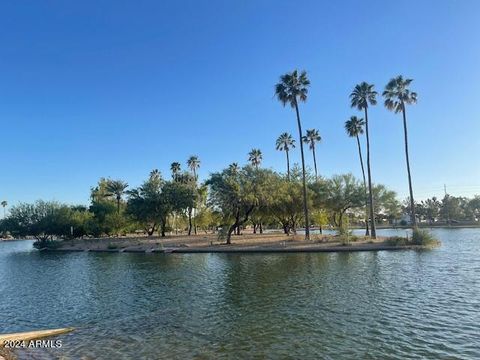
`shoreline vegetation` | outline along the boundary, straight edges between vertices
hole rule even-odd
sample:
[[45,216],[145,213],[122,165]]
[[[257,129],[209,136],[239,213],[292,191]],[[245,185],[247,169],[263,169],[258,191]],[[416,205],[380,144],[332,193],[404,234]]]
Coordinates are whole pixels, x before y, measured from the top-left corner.
[[50,241],[36,246],[39,250],[46,251],[72,252],[145,253],[279,253],[306,252],[337,252],[360,251],[399,250],[406,249],[423,249],[438,245],[436,241],[426,243],[414,240],[415,235],[411,238],[395,236],[391,237],[385,237],[379,236],[375,239],[365,236],[358,236],[349,234],[339,235],[333,235],[311,234],[310,240],[304,240],[303,234],[287,236],[278,232],[271,232],[260,235],[251,233],[243,234],[235,237],[232,242],[228,245],[221,241],[216,234],[192,235],[175,235],[163,237],[143,236],[119,237],[107,238],[77,239],[58,241]]
[[[202,182],[198,177],[202,162],[196,154],[186,160],[186,169],[177,161],[170,163],[171,178],[165,176],[157,169],[153,169],[146,180],[134,188],[122,179],[101,178],[96,185],[90,188],[90,205],[75,205],[39,200],[33,203],[22,203],[12,206],[6,215],[7,200],[2,202],[4,216],[0,223],[0,234],[17,238],[36,237],[36,248],[60,246],[55,239],[105,238],[108,244],[110,237],[131,234],[146,234],[151,237],[157,234],[166,239],[168,233],[188,232],[188,236],[218,231],[218,239],[229,245],[244,231],[250,230],[261,239],[265,228],[282,230],[287,242],[298,237],[297,230],[304,228],[304,241],[316,241],[314,235],[310,236],[311,228],[333,228],[349,243],[350,228],[360,226],[365,229],[365,236],[375,243],[377,227],[401,225],[413,228],[414,236],[426,239],[432,237],[417,229],[418,224],[442,222],[448,224],[463,222],[480,223],[480,195],[473,198],[446,196],[440,201],[434,197],[421,202],[414,201],[408,147],[406,107],[417,103],[417,94],[409,88],[413,80],[398,76],[388,82],[382,95],[386,109],[402,115],[406,164],[408,176],[409,196],[402,204],[393,190],[373,181],[370,149],[369,110],[377,104],[379,94],[372,83],[362,82],[356,85],[349,96],[351,107],[365,118],[353,115],[345,122],[344,129],[349,138],[355,139],[352,156],[358,157],[362,173],[362,181],[350,173],[322,176],[321,161],[322,152],[319,146],[323,140],[319,130],[314,128],[303,130],[301,114],[309,96],[310,82],[305,71],[294,70],[281,76],[273,90],[279,103],[290,110],[299,132],[296,139],[289,132],[282,132],[272,147],[286,154],[286,172],[262,167],[263,155],[261,149],[253,148],[248,154],[248,163],[240,165],[236,162],[210,173]],[[305,162],[304,143],[312,153],[314,173]],[[301,163],[290,164],[290,156],[298,145]],[[365,167],[362,154],[367,155]]]

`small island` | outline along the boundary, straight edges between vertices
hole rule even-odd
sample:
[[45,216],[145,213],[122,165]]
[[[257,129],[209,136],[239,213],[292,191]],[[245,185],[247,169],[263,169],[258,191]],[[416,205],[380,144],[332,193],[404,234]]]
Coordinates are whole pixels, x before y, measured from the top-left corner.
[[[272,232],[263,234],[255,234],[249,233],[242,235],[235,236],[231,244],[227,245],[219,239],[218,234],[211,234],[187,236],[178,235],[162,237],[131,237],[79,239],[52,242],[43,247],[39,243],[38,248],[43,251],[74,251],[121,253],[178,253],[182,254],[193,253],[276,253],[368,251],[415,249],[422,249],[429,248],[438,244],[431,240],[422,242],[414,237],[410,238],[400,237],[378,237],[374,239],[365,236],[345,235],[325,235],[319,234],[311,236],[311,240],[305,240],[303,235],[295,235],[287,236],[278,232]],[[424,235],[428,233],[419,232]]]

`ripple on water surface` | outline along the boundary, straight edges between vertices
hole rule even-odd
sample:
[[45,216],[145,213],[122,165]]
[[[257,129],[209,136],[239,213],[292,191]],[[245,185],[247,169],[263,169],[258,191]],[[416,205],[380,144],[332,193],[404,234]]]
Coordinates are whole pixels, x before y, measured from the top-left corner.
[[480,257],[480,231],[475,229],[434,231],[443,243],[442,248],[418,253],[414,251],[315,254],[194,254],[188,255],[71,253],[67,254],[48,254],[31,251],[31,242],[0,243],[0,332],[26,331],[31,329],[76,326],[76,332],[60,337],[64,344],[61,349],[39,350],[18,353],[21,358],[48,359],[53,358],[118,359],[251,358],[255,356],[274,359],[285,357],[338,359],[363,358],[401,359],[416,358],[480,358]]

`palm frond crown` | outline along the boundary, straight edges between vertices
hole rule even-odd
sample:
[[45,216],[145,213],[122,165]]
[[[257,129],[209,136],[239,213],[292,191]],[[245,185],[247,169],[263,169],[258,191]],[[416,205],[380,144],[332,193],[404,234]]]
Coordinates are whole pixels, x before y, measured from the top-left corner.
[[199,156],[192,155],[187,161],[187,165],[191,171],[196,171],[200,166],[200,161],[198,157]]
[[411,83],[414,79],[404,79],[403,76],[399,75],[388,82],[382,95],[385,99],[384,105],[388,109],[397,113],[401,112],[403,109],[405,104],[415,104],[417,101],[417,93],[412,91],[408,88]]
[[314,149],[315,148],[315,144],[321,141],[321,137],[318,130],[314,129],[308,129],[310,130],[306,130],[306,136],[305,134],[302,138],[302,141],[307,144],[309,144],[310,149]]
[[288,104],[293,107],[300,101],[305,102],[307,98],[310,81],[308,80],[306,71],[303,71],[299,74],[298,70],[294,70],[293,72],[285,74],[280,77],[280,82],[275,85],[275,94],[279,101],[285,106]]
[[115,196],[119,200],[124,193],[129,184],[121,180],[109,180],[107,184],[107,190],[110,196]]
[[253,166],[258,167],[260,164],[263,158],[262,153],[260,149],[253,149],[248,153],[249,157],[248,159],[251,163]]
[[345,122],[345,129],[349,137],[355,137],[360,135],[364,133],[364,128],[365,122],[363,118],[359,118],[356,116],[351,116],[350,119]]
[[172,163],[170,168],[173,175],[178,174],[181,170],[181,164],[178,162],[174,162]]
[[358,110],[362,110],[366,109],[370,105],[376,105],[377,102],[376,97],[378,93],[374,89],[374,85],[364,82],[361,83],[356,85],[354,89],[350,95],[351,105],[352,108],[357,108]]
[[295,141],[290,133],[284,132],[277,138],[276,143],[276,150],[283,151],[288,151],[292,148],[295,148]]

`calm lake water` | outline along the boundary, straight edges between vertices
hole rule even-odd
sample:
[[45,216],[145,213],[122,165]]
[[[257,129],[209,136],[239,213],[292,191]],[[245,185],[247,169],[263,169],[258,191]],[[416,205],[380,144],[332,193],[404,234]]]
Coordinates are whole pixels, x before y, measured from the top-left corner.
[[[33,250],[30,241],[0,242],[0,333],[72,326],[78,328],[74,333],[62,336],[63,348],[19,352],[20,358],[35,359],[201,359],[226,358],[383,359],[427,358],[432,359],[480,359],[480,229],[436,229],[432,232],[443,241],[442,247],[431,251],[412,251],[310,254],[193,254],[189,255],[68,253],[64,254],[41,253]],[[405,231],[381,230],[380,234],[405,234]]]

